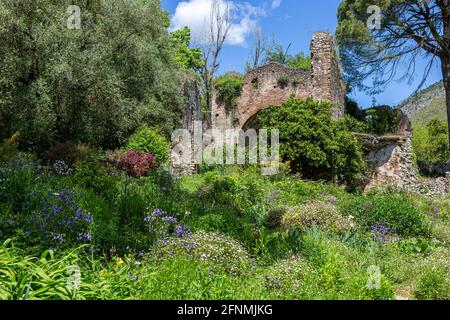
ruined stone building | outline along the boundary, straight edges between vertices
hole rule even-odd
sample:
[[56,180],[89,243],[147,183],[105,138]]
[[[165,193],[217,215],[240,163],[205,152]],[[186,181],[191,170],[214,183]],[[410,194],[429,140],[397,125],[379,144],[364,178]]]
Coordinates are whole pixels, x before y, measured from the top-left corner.
[[293,69],[281,64],[273,62],[264,65],[249,72],[245,76],[243,90],[237,101],[236,106],[231,108],[218,99],[213,99],[211,118],[213,127],[220,128],[243,128],[248,121],[263,109],[273,106],[281,106],[293,94],[296,98],[305,99],[309,97],[315,100],[326,100],[331,102],[335,105],[334,116],[338,117],[344,115],[344,106],[345,88],[340,76],[339,64],[334,45],[334,38],[331,34],[324,32],[319,32],[314,34],[311,44],[311,70]]
[[[311,43],[311,70],[305,70],[293,69],[278,63],[268,63],[247,73],[244,78],[244,83],[242,91],[232,109],[219,99],[214,98],[209,121],[203,123],[203,129],[227,129],[231,128],[244,129],[252,128],[252,121],[261,110],[271,107],[279,107],[293,95],[297,98],[330,101],[334,106],[333,118],[339,118],[345,114],[345,85],[341,79],[339,62],[336,53],[333,36],[325,32],[314,33]],[[366,190],[382,185],[390,184],[399,187],[410,189],[417,186],[418,176],[414,163],[411,140],[412,133],[408,118],[398,109],[398,119],[397,132],[391,135],[377,136],[355,133],[358,138],[365,153],[368,166]],[[183,159],[185,164],[178,173],[190,173],[195,171],[195,155],[199,148],[194,139],[196,126],[202,119],[200,95],[194,79],[190,79],[185,82],[184,93],[186,100],[186,112],[183,123],[184,129],[188,129],[191,134],[192,148],[183,154],[179,152],[176,157]],[[450,186],[450,176],[446,183]]]

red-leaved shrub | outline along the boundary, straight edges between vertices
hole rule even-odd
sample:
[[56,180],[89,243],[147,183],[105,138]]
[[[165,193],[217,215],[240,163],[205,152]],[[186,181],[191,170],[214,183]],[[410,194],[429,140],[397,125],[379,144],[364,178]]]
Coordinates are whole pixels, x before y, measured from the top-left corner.
[[135,150],[130,150],[122,154],[117,164],[117,167],[122,170],[126,172],[130,175],[136,177],[140,177],[145,175],[151,170],[155,167],[156,163],[155,158],[153,154],[149,153],[140,152]]

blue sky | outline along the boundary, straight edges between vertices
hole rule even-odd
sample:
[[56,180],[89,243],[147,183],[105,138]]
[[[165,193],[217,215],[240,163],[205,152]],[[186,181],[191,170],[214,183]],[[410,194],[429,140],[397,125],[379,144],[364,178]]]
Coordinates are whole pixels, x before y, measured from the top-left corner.
[[[235,22],[231,43],[225,46],[221,54],[219,73],[234,71],[242,72],[246,61],[250,55],[251,43],[250,31],[253,25],[258,24],[267,36],[275,35],[276,41],[286,47],[291,43],[290,53],[304,52],[309,55],[309,47],[312,35],[316,31],[327,31],[334,33],[337,24],[336,11],[341,0],[223,0],[232,3],[240,13]],[[162,0],[162,7],[169,12],[172,18],[172,26],[176,28],[182,25],[189,25],[199,33],[202,29],[199,24],[208,16],[207,11],[209,0]],[[406,82],[392,82],[384,92],[375,96],[377,104],[396,105],[409,96],[417,87],[422,75],[418,72],[414,83],[410,84]],[[353,92],[352,97],[363,107],[371,106],[373,97],[363,92]],[[442,79],[441,72],[437,64],[428,77],[427,84],[431,84]],[[425,65],[424,61],[419,61],[417,70],[421,71]]]

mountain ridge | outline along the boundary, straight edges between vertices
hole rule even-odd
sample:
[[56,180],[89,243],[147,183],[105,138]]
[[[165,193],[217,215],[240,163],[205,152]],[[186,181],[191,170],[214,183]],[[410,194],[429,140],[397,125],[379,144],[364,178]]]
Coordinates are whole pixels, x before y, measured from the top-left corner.
[[439,81],[420,91],[412,95],[397,106],[397,108],[401,109],[412,122],[420,125],[424,125],[434,118],[446,119],[445,92],[443,82]]

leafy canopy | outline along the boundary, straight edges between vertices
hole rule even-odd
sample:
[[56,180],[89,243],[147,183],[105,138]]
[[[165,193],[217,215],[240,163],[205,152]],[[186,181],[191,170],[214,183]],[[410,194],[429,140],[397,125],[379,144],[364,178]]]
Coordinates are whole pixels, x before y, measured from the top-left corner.
[[199,48],[190,48],[190,42],[191,36],[189,27],[185,26],[187,27],[172,32],[170,40],[172,45],[174,49],[174,54],[173,58],[180,67],[186,70],[197,70],[201,69],[204,65],[204,61],[201,59],[202,55],[202,50]]
[[[383,90],[384,86],[394,80],[400,64],[406,66],[406,71],[399,75],[398,80],[409,79],[417,75],[415,63],[417,57],[425,58],[428,62],[423,75],[423,81],[428,74],[436,58],[447,59],[450,46],[448,40],[448,33],[444,28],[444,24],[448,24],[450,20],[447,1],[435,0],[431,1],[413,0],[380,0],[375,2],[370,0],[342,0],[338,10],[338,26],[336,31],[337,41],[346,79],[350,86],[365,89],[374,93]],[[373,5],[380,9],[379,13]]]
[[115,148],[125,142],[131,132],[144,123],[155,126],[167,133],[180,123],[182,109],[182,101],[178,87],[177,67],[172,58],[168,32],[169,18],[161,9],[159,0],[135,1],[122,1],[120,6],[113,1],[76,1],[81,10],[81,29],[67,29],[67,22],[70,15],[65,11],[74,1],[64,0],[46,0],[28,1],[0,1],[0,10],[0,110],[0,138],[10,137],[13,132],[21,132],[21,148],[42,151],[59,141],[66,140],[79,141],[106,148]]
[[267,53],[266,62],[277,62],[288,66],[294,69],[310,70],[311,66],[311,58],[307,56],[301,52],[295,55],[288,54],[289,48],[286,50],[280,45],[275,45],[268,48]]
[[278,129],[280,133],[280,152],[283,160],[290,161],[291,169],[296,172],[300,172],[305,178],[322,179],[336,179],[352,184],[358,177],[364,167],[362,152],[355,137],[350,130],[350,127],[355,127],[355,121],[347,117],[337,120],[332,119],[332,104],[325,102],[317,102],[310,99],[302,100],[292,98],[281,106],[263,110],[259,113],[258,118],[263,128],[270,129]]

